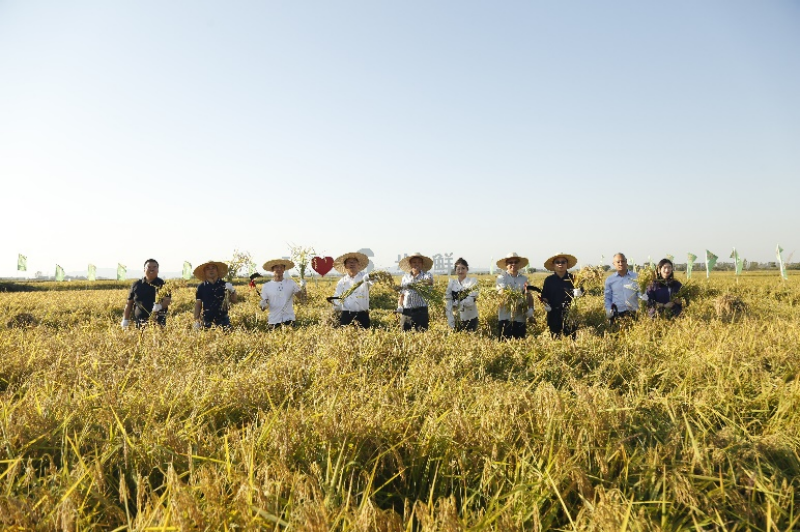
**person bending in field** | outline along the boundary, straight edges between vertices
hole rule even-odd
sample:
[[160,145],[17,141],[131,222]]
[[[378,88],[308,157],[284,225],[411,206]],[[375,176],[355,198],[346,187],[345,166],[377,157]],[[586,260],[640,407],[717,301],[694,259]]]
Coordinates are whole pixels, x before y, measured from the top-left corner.
[[433,276],[429,271],[433,265],[433,259],[422,255],[415,255],[401,259],[397,267],[406,272],[401,280],[401,291],[399,296],[397,312],[402,315],[403,330],[408,331],[412,329],[419,331],[426,331],[429,326],[429,314],[428,303],[410,286],[418,283],[433,285]]
[[164,285],[164,280],[158,277],[159,269],[159,263],[153,258],[144,261],[144,276],[132,284],[124,310],[121,324],[122,328],[128,328],[132,314],[137,329],[145,326],[153,315],[157,323],[163,327],[166,323],[166,315],[172,298],[167,294],[155,301],[158,296],[158,289]]
[[497,276],[496,287],[501,294],[506,289],[523,294],[527,308],[512,308],[504,303],[499,306],[498,313],[499,337],[503,339],[525,338],[527,330],[526,319],[533,316],[534,305],[532,293],[528,289],[528,281],[526,276],[520,274],[519,270],[529,263],[528,259],[520,256],[516,253],[512,253],[496,262],[498,268],[507,270]]
[[218,326],[230,331],[231,325],[228,311],[231,304],[237,302],[237,295],[232,283],[223,281],[223,277],[228,273],[228,267],[224,262],[208,261],[194,269],[194,276],[203,282],[197,287],[194,313],[195,329],[206,329],[214,326]]
[[273,329],[283,326],[293,326],[296,318],[293,306],[294,296],[298,297],[299,301],[304,301],[306,297],[306,281],[302,278],[299,286],[294,280],[284,277],[285,271],[296,266],[292,261],[284,259],[275,259],[264,263],[263,269],[273,274],[273,279],[262,285],[260,307],[262,311],[269,309],[268,325]]
[[648,313],[651,317],[660,316],[672,318],[680,315],[683,309],[683,303],[675,297],[683,285],[674,278],[674,268],[673,264],[670,260],[665,258],[660,261],[657,266],[656,278],[649,286],[646,293],[648,297]]
[[[368,257],[361,253],[354,252],[343,254],[334,261],[334,269],[343,275],[335,287],[334,295],[330,300],[334,306],[334,310],[339,313],[339,326],[345,326],[354,323],[366,329],[370,328],[369,303],[369,289],[373,284],[365,270],[369,263]],[[350,292],[343,300],[341,296],[346,292]]]
[[541,296],[541,300],[547,313],[547,324],[552,336],[557,337],[563,335],[574,336],[575,331],[564,320],[571,304],[573,299],[582,296],[582,291],[574,285],[574,276],[566,270],[577,265],[577,259],[571,255],[562,253],[549,258],[544,264],[545,269],[555,272],[544,280]]

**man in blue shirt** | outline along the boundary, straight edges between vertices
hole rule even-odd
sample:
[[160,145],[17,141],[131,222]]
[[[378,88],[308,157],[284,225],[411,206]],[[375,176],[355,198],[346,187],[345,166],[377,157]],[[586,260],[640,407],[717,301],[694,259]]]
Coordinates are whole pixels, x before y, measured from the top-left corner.
[[617,272],[606,278],[604,286],[604,304],[607,317],[613,322],[619,317],[634,317],[639,307],[639,294],[636,273],[628,270],[628,263],[624,253],[616,253],[612,264]]

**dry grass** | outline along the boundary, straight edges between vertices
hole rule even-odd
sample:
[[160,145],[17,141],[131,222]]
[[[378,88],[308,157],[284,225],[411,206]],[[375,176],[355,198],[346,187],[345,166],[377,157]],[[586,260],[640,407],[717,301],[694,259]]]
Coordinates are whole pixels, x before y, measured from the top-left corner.
[[747,311],[747,305],[741,298],[731,293],[726,293],[716,298],[714,302],[714,307],[718,318],[729,321],[745,315]]
[[[0,294],[0,310],[8,320],[25,312],[34,318],[32,327],[5,327],[0,335],[0,523],[6,529],[57,530],[439,530],[798,530],[800,402],[800,287],[796,276],[786,283],[751,275],[739,282],[717,275],[703,283],[683,318],[671,321],[640,319],[622,334],[606,334],[602,321],[586,323],[575,342],[536,334],[522,341],[499,342],[492,337],[494,302],[479,298],[480,334],[450,333],[442,316],[434,316],[430,332],[400,334],[389,307],[374,311],[375,330],[334,329],[322,324],[334,281],[309,283],[309,303],[298,310],[299,329],[268,332],[253,301],[233,306],[234,333],[191,331],[192,290],[183,290],[174,298],[168,329],[121,330],[119,326],[126,290]],[[746,304],[749,312],[733,322],[717,318],[716,298],[729,292]],[[602,312],[601,296],[586,295],[581,316]],[[532,331],[545,331],[539,314]]]

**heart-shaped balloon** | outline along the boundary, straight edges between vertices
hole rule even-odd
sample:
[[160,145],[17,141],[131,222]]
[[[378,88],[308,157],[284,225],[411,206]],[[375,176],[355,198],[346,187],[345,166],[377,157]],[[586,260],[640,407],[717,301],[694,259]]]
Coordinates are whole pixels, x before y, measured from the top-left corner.
[[325,275],[332,269],[334,262],[334,258],[327,256],[329,257],[313,257],[311,261],[311,268],[321,276]]

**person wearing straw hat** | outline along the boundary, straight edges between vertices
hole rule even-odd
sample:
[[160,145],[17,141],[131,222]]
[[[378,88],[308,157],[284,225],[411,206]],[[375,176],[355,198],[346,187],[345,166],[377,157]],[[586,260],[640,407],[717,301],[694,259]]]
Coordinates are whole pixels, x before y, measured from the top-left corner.
[[343,275],[336,285],[333,298],[328,299],[334,304],[334,309],[339,315],[339,326],[346,326],[354,322],[367,330],[370,326],[369,305],[369,292],[372,282],[365,270],[369,263],[369,259],[364,253],[350,252],[342,255],[334,261],[334,269]]
[[526,276],[520,274],[519,270],[529,263],[528,259],[520,256],[515,252],[497,261],[497,267],[506,270],[498,275],[496,286],[499,293],[507,289],[524,294],[527,308],[524,312],[519,309],[509,308],[505,303],[501,303],[498,312],[499,338],[503,339],[524,338],[526,334],[526,320],[533,316],[533,310],[534,306],[532,293],[528,291],[528,281]]
[[152,314],[156,316],[156,322],[163,327],[166,323],[167,310],[172,299],[169,294],[156,301],[159,289],[166,282],[158,276],[159,264],[156,260],[151,258],[144,261],[144,276],[132,284],[124,311],[121,324],[122,328],[128,328],[132,313],[137,329],[146,326]]
[[455,263],[456,279],[450,279],[445,293],[446,313],[449,327],[457,331],[477,331],[478,313],[476,302],[478,295],[478,280],[474,277],[467,277],[469,267],[467,261],[462,258],[458,258]]
[[546,260],[543,268],[555,272],[544,280],[541,295],[541,299],[547,314],[547,324],[552,336],[557,337],[564,334],[569,335],[574,335],[574,331],[564,323],[564,317],[573,299],[582,296],[582,291],[574,285],[575,280],[574,275],[566,271],[577,264],[577,259],[570,254],[560,253]]
[[433,260],[426,256],[419,254],[404,257],[397,266],[405,273],[401,280],[401,290],[399,295],[397,312],[403,315],[403,330],[408,331],[412,329],[425,332],[429,326],[429,311],[427,301],[410,286],[416,283],[433,285],[433,276],[429,271],[433,265]]
[[284,277],[285,272],[296,265],[289,259],[273,259],[263,264],[263,270],[273,273],[273,279],[263,284],[261,292],[261,300],[259,305],[262,311],[269,308],[268,325],[273,329],[283,326],[293,326],[296,317],[293,306],[294,296],[303,301],[306,296],[306,281],[302,278],[299,286],[293,279]]
[[203,282],[197,287],[194,312],[195,328],[209,328],[213,326],[218,326],[227,330],[231,328],[230,320],[228,312],[230,305],[237,301],[236,291],[232,284],[223,280],[228,271],[228,267],[226,263],[215,261],[208,261],[198,266],[194,271],[194,276]]

